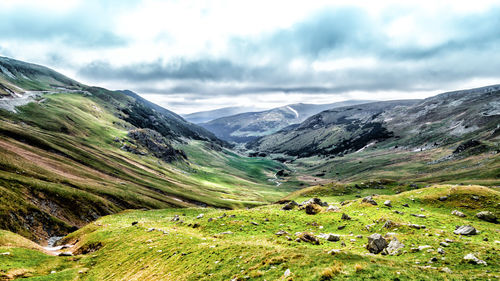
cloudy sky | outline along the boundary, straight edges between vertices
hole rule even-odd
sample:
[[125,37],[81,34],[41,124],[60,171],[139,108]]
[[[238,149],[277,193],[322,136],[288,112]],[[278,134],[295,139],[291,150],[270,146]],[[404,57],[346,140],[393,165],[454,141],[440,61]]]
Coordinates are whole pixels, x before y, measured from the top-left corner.
[[500,83],[500,1],[314,1],[268,0],[237,1],[233,0],[191,1],[122,0],[118,1],[76,0],[0,0],[0,55],[46,65],[84,83],[115,89],[130,89],[153,101],[179,113],[186,113],[235,105],[243,106],[274,107],[296,102],[323,103],[351,99],[400,99],[425,97],[445,91]]

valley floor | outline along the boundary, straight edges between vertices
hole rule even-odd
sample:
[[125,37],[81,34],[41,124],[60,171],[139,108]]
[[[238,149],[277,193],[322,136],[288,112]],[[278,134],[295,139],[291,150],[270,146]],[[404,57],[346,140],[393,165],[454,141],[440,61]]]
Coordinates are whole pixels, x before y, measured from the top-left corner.
[[[363,280],[498,280],[500,273],[499,253],[500,247],[500,230],[497,224],[477,219],[476,212],[489,210],[498,216],[500,191],[483,186],[435,185],[423,188],[404,186],[382,189],[348,187],[333,184],[308,188],[291,194],[287,199],[298,201],[318,197],[329,203],[330,208],[321,207],[318,214],[310,215],[303,209],[282,210],[283,204],[268,205],[249,209],[227,210],[204,208],[171,209],[142,211],[127,211],[101,218],[64,238],[71,248],[63,250],[72,252],[74,256],[50,256],[32,242],[10,232],[0,231],[0,281],[21,277],[31,280],[326,280],[330,279]],[[389,241],[397,238],[404,246],[397,255],[372,254],[366,249],[367,237],[377,232]],[[331,242],[319,237],[320,243],[296,242],[297,238],[304,237],[304,231],[317,237],[322,233],[339,235],[339,241]],[[454,234],[455,226],[470,225],[477,229],[478,235],[464,236]],[[463,259],[468,254],[472,254],[486,264],[473,264]],[[373,197],[377,205],[362,202],[361,198],[375,193],[380,194]],[[454,209],[465,213],[465,218],[450,214]],[[409,224],[426,225],[421,230]],[[390,199],[392,208],[383,204]],[[343,214],[349,215],[350,219],[343,219]]]

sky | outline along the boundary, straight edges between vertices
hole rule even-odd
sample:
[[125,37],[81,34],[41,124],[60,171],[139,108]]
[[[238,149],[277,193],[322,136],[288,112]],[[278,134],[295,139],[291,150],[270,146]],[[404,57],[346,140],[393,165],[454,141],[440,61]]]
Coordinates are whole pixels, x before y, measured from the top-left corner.
[[129,89],[154,102],[181,114],[230,106],[249,106],[268,108],[294,103],[329,103],[350,99],[378,100],[424,98],[443,92],[500,83],[500,1],[477,0],[473,1],[317,1],[265,0],[239,1],[233,0],[191,1],[125,0],[116,1],[78,0],[0,0],[0,55],[48,66],[83,83],[114,89]]

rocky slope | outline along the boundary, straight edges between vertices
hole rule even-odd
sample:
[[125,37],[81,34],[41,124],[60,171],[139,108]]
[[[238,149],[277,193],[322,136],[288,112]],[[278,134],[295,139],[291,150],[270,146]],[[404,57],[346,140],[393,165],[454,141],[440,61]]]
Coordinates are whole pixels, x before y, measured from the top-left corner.
[[[225,149],[226,144],[204,129],[186,121],[179,115],[151,103],[128,91],[115,91],[83,85],[47,68],[11,59],[1,58],[0,85],[13,90],[0,99],[0,227],[41,242],[52,236],[62,235],[101,216],[132,208],[154,208],[181,207],[201,205],[229,208],[262,204],[282,194],[272,183],[267,181],[267,176],[282,168],[280,164],[265,159],[257,161],[239,156]],[[228,168],[226,162],[238,163]]]
[[309,117],[324,110],[349,105],[365,103],[368,101],[356,100],[340,102],[329,104],[294,104],[259,112],[248,112],[220,118],[201,124],[200,125],[212,132],[218,137],[227,141],[244,143],[255,139],[259,137],[268,135],[278,131],[283,128],[293,124],[297,124],[305,120]]
[[454,144],[474,138],[488,140],[498,137],[500,120],[500,86],[496,85],[475,89],[459,91],[441,94],[421,101],[398,101],[375,103],[359,106],[346,107],[325,111],[311,117],[299,125],[287,128],[272,135],[263,137],[250,143],[248,147],[256,150],[305,157],[315,155],[338,156],[364,149],[400,147],[398,148],[424,150],[429,148]]

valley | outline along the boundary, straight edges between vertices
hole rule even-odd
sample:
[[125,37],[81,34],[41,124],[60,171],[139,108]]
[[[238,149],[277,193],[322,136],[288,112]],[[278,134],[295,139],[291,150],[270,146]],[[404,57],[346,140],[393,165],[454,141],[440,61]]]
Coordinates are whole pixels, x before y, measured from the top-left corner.
[[[496,85],[447,93],[420,100],[367,101],[357,100],[322,105],[296,104],[265,111],[240,113],[222,117],[197,125],[129,90],[114,91],[82,84],[45,67],[0,56],[0,204],[0,280],[23,278],[30,280],[326,280],[335,279],[358,280],[374,279],[381,280],[494,280],[500,277],[498,258],[500,235],[498,227],[500,195],[500,87]],[[51,251],[46,249],[49,240],[61,249]],[[462,225],[469,233],[457,232]],[[192,117],[206,118],[205,113]]]

